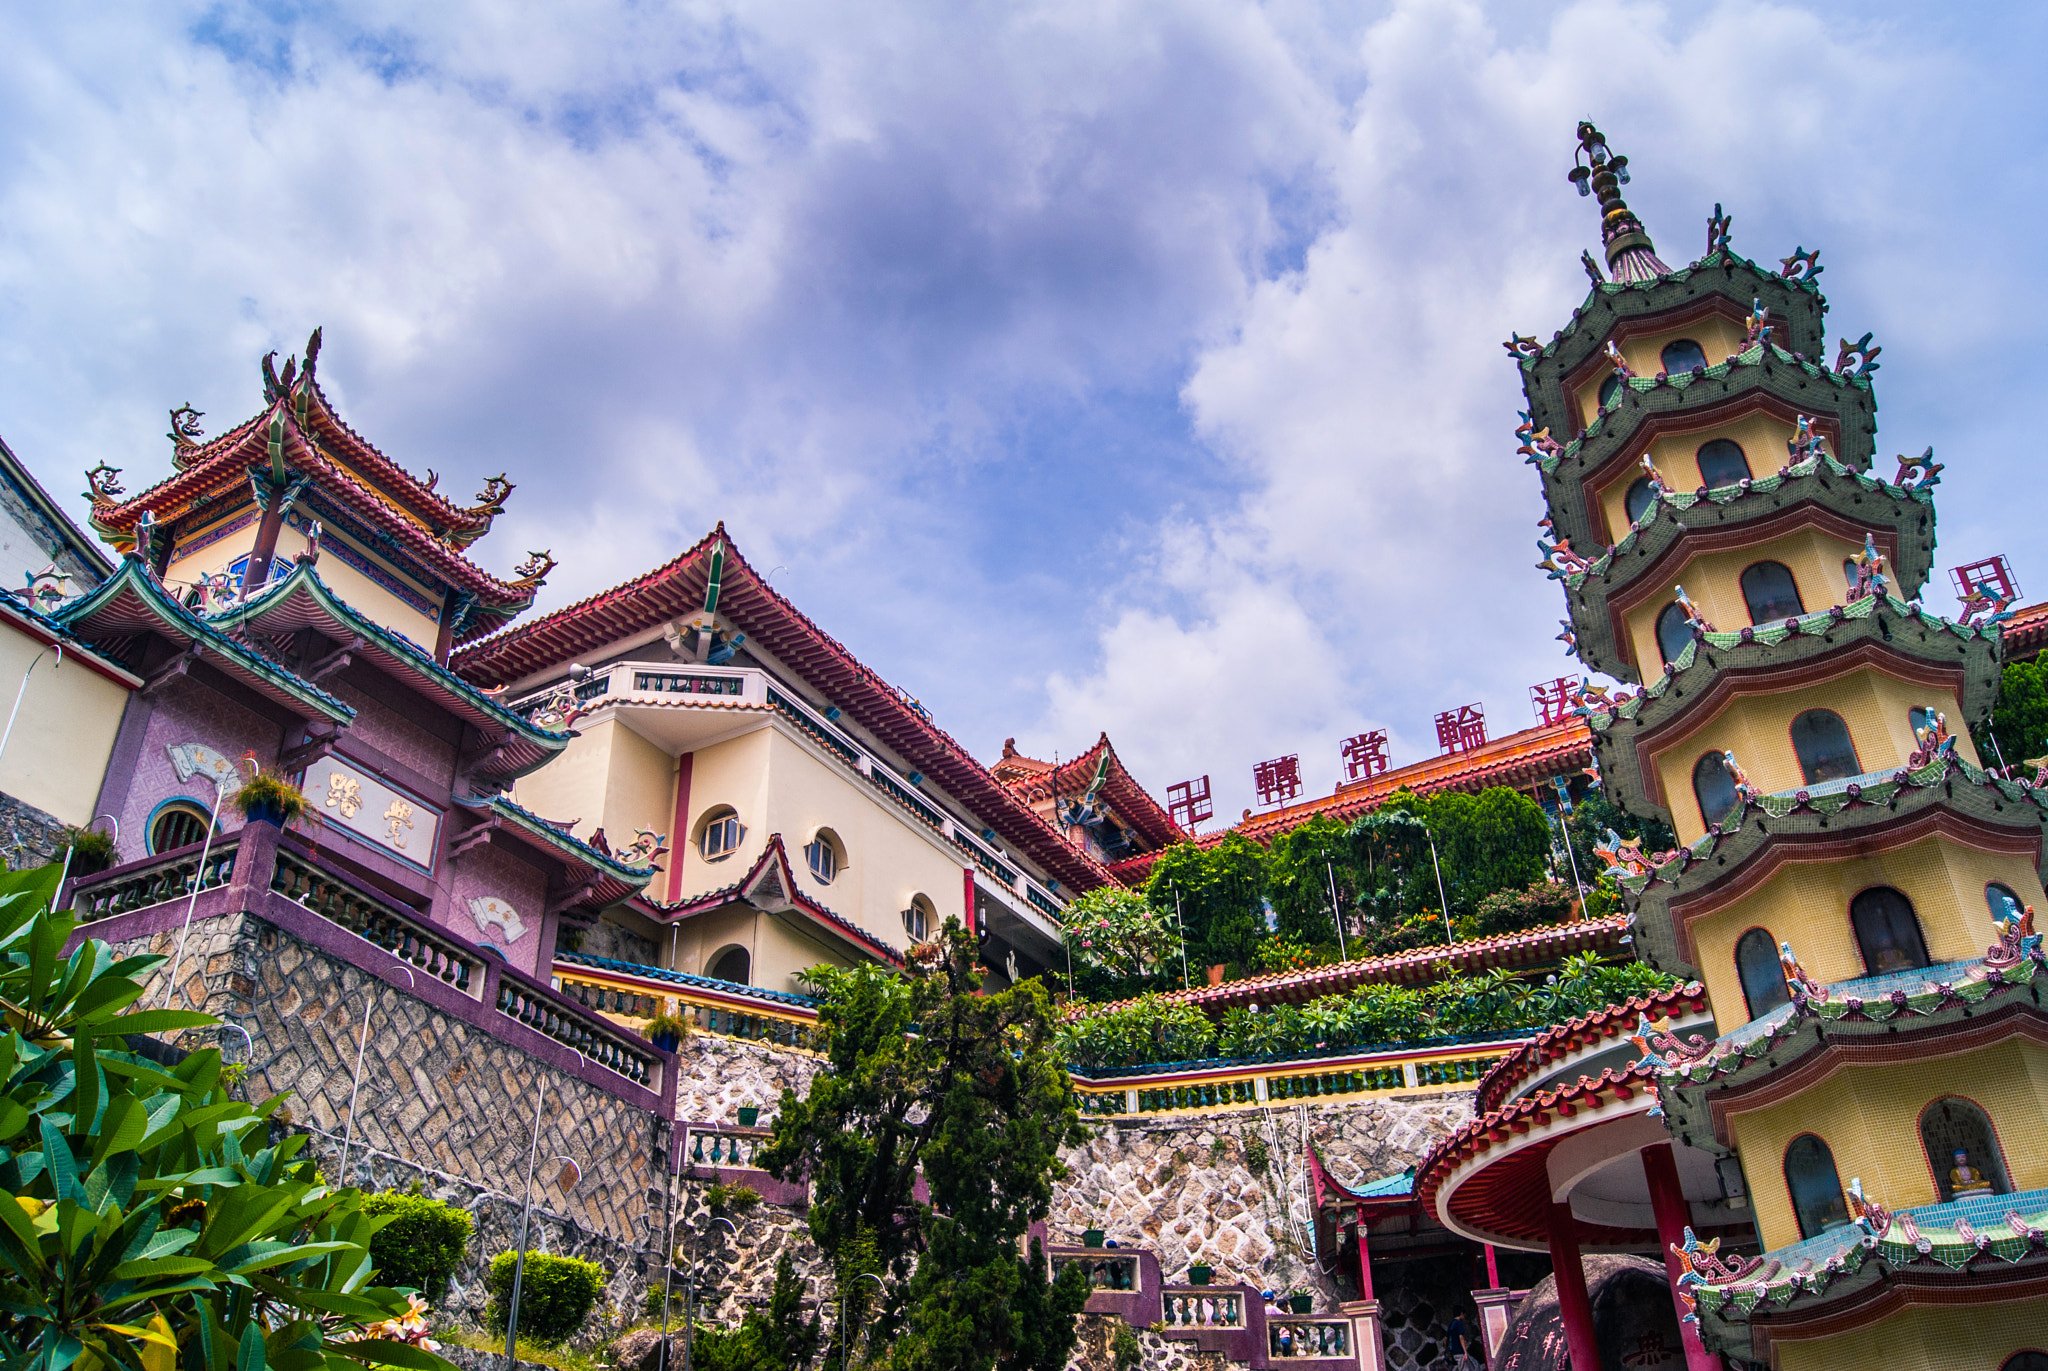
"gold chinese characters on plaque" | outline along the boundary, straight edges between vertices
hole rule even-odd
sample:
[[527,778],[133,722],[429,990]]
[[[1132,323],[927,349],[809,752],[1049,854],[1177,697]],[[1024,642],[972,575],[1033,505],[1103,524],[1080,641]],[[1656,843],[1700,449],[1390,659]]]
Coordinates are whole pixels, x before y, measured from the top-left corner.
[[308,771],[306,790],[321,818],[413,865],[432,869],[442,815],[410,794],[400,792],[341,758],[329,757],[316,762]]

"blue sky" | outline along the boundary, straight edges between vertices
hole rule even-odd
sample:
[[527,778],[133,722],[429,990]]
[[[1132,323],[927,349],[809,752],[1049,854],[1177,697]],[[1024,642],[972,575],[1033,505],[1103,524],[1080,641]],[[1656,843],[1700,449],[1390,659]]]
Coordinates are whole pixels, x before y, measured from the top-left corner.
[[1054,3],[188,4],[157,2],[0,10],[0,432],[60,497],[98,460],[124,467],[131,490],[168,472],[165,409],[190,399],[218,429],[255,409],[258,356],[326,326],[322,378],[359,430],[459,495],[504,469],[520,486],[479,558],[500,573],[540,546],[562,558],[544,603],[561,603],[662,561],[721,519],[778,586],[987,760],[1013,735],[1027,752],[1073,754],[1106,728],[1151,788],[1210,772],[1222,815],[1248,805],[1253,761],[1298,751],[1312,791],[1335,782],[1339,738],[1386,726],[1397,763],[1431,754],[1433,712],[1478,699],[1499,733],[1528,723],[1527,685],[1570,668],[1553,639],[1559,592],[1532,568],[1539,491],[1514,455],[1515,372],[1498,345],[1512,331],[1548,336],[1585,294],[1578,253],[1598,240],[1592,210],[1566,183],[1575,120],[1591,116],[1633,163],[1631,199],[1670,262],[1697,257],[1716,200],[1733,212],[1735,249],[1764,262],[1819,245],[1836,334],[1878,334],[1881,455],[1933,445],[1943,460],[1939,566],[2005,551],[2034,599],[2048,595],[2048,560],[2034,555],[2040,442],[2032,426],[2044,309],[2043,14],[2034,6],[1573,3]]

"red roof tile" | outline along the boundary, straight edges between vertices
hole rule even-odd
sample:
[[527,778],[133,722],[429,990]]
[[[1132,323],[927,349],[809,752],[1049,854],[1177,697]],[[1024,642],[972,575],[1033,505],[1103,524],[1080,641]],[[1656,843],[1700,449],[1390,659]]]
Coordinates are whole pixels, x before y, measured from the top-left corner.
[[1708,1001],[1702,984],[1695,982],[1649,996],[1637,997],[1548,1029],[1520,1046],[1487,1072],[1478,1085],[1477,1111],[1483,1114],[1500,1107],[1506,1097],[1550,1062],[1587,1048],[1590,1044],[1629,1035],[1643,1017],[1658,1019],[1708,1011]]

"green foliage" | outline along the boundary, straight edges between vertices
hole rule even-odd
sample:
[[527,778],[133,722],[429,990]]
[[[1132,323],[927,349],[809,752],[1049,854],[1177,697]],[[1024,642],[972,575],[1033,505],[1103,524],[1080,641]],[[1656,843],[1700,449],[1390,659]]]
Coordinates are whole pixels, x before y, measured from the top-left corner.
[[372,1216],[390,1216],[369,1244],[379,1279],[387,1285],[416,1289],[431,1302],[438,1302],[453,1272],[464,1256],[474,1226],[471,1216],[465,1211],[421,1194],[389,1191],[365,1195],[361,1209]]
[[70,855],[69,876],[74,879],[106,870],[115,864],[116,851],[112,836],[96,829],[67,827],[64,831],[53,859],[62,866],[67,850]]
[[234,793],[233,801],[245,817],[255,808],[267,806],[277,814],[283,822],[289,823],[307,811],[308,803],[302,791],[292,783],[276,773],[259,770]]
[[1335,951],[1322,952],[1278,935],[1263,940],[1257,947],[1254,965],[1256,970],[1263,973],[1287,973],[1310,969],[1336,960]]
[[2019,767],[2022,762],[2048,754],[2048,660],[2011,663],[2003,668],[2000,692],[1989,721],[1973,724],[1969,730],[1981,761],[1988,766],[1998,765],[2001,754],[2006,765]]
[[1670,827],[1657,819],[1625,813],[1599,793],[1595,792],[1578,801],[1566,823],[1581,879],[1589,884],[1595,883],[1599,862],[1593,855],[1596,842],[1604,844],[1607,831],[1611,828],[1623,839],[1639,843],[1646,853],[1664,852],[1676,846],[1676,835]]
[[1569,884],[1545,880],[1533,883],[1525,888],[1497,891],[1480,900],[1468,918],[1457,921],[1460,938],[1490,937],[1565,922],[1570,917],[1574,900]]
[[730,1185],[715,1182],[705,1188],[704,1195],[706,1203],[715,1210],[730,1209],[743,1214],[761,1203],[762,1197],[757,1190],[742,1183]]
[[1196,1060],[1211,1054],[1216,1034],[1211,1021],[1200,1010],[1188,1004],[1147,995],[1123,1009],[1068,1020],[1058,1027],[1054,1049],[1066,1064],[1084,1070],[1146,1062]]
[[[602,1265],[575,1258],[531,1250],[527,1251],[519,1304],[519,1332],[542,1344],[564,1342],[580,1329],[606,1285],[607,1275]],[[487,1324],[502,1336],[514,1278],[517,1253],[508,1251],[492,1258],[486,1284],[490,1297],[486,1313]]]
[[[689,1037],[693,1027],[689,1019],[668,1013],[665,1007],[640,1027],[641,1034],[651,1042],[665,1036],[673,1036],[678,1042]],[[562,933],[566,934],[569,930],[565,928]]]
[[700,1324],[695,1328],[691,1343],[691,1364],[694,1371],[779,1371],[779,1366],[764,1346],[760,1323],[751,1314],[739,1327],[730,1329]]
[[1142,1361],[1142,1348],[1135,1332],[1127,1322],[1118,1319],[1110,1349],[1117,1371],[1134,1371]]
[[1315,951],[1325,960],[1336,960],[1339,944],[1331,903],[1332,873],[1349,870],[1352,854],[1346,826],[1328,815],[1318,815],[1274,840],[1267,854],[1266,891],[1276,915],[1276,936],[1285,942]]
[[1147,879],[1146,894],[1160,910],[1173,909],[1178,894],[1190,961],[1201,967],[1220,964],[1241,969],[1252,964],[1258,943],[1267,934],[1264,907],[1267,850],[1234,830],[1207,849],[1191,843],[1176,844],[1161,854]]
[[1268,1145],[1262,1137],[1255,1133],[1245,1138],[1243,1145],[1246,1169],[1256,1176],[1265,1174],[1271,1161]]
[[[1021,1243],[1029,1227],[1049,1214],[1053,1183],[1066,1173],[1057,1150],[1083,1140],[1069,1079],[1053,1051],[1054,1024],[1050,1002],[1035,979],[994,994],[983,994],[974,941],[951,919],[943,932],[944,960],[897,974],[872,966],[812,972],[825,997],[819,1016],[831,1069],[813,1076],[806,1099],[785,1089],[771,1142],[756,1163],[777,1177],[807,1176],[813,1188],[807,1226],[854,1303],[877,1282],[850,1278],[855,1269],[872,1270],[882,1283],[881,1309],[868,1334],[899,1371],[1061,1371],[1076,1341],[1074,1319],[1088,1297],[1084,1275],[1076,1265],[1053,1281],[1041,1247]],[[912,1193],[921,1173],[929,1200]],[[862,1326],[850,1307],[848,1327]]]
[[1215,1029],[1190,1005],[1152,1000],[1070,1021],[1061,1028],[1059,1041],[1070,1065],[1085,1071],[1200,1059],[1206,1049],[1223,1058],[1301,1055],[1317,1051],[1431,1041],[1528,1030],[1559,1022],[1674,985],[1675,980],[1638,963],[1606,966],[1590,953],[1566,959],[1557,973],[1534,985],[1499,968],[1477,976],[1458,975],[1445,966],[1427,989],[1373,983],[1303,1004],[1232,1008]]
[[105,943],[91,939],[63,957],[75,921],[49,909],[60,871],[53,865],[0,877],[0,996],[10,1008],[0,1047],[0,1183],[12,1198],[0,1200],[0,1359],[19,1371],[110,1371],[265,1371],[332,1371],[358,1362],[447,1371],[447,1363],[414,1345],[362,1333],[366,1326],[406,1316],[409,1301],[395,1289],[368,1286],[377,1219],[362,1210],[357,1191],[328,1189],[302,1152],[303,1134],[263,1147],[279,1097],[254,1107],[226,1096],[217,1049],[197,1050],[169,1070],[127,1049],[122,1035],[169,1032],[218,1022],[194,1012],[132,1009],[162,957],[115,958]]
[[1480,902],[1497,892],[1522,889],[1546,877],[1551,830],[1542,808],[1520,792],[1497,786],[1475,796],[1447,790],[1429,798],[1427,817],[1437,839],[1437,852],[1454,915],[1474,912]]
[[1140,892],[1117,885],[1100,885],[1065,908],[1063,915],[1068,948],[1076,959],[1120,982],[1153,978],[1180,978],[1180,932],[1174,928],[1174,909],[1161,910]]
[[796,1276],[791,1256],[786,1250],[778,1260],[776,1279],[766,1311],[753,1310],[748,1319],[760,1318],[760,1342],[777,1371],[806,1371],[817,1354],[820,1343],[820,1314],[805,1320],[802,1315],[803,1287]]

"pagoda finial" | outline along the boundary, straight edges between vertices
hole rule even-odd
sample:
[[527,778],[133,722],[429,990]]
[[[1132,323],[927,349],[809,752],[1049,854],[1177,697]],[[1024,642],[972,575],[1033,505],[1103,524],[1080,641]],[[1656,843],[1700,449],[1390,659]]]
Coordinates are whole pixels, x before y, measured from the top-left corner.
[[1626,156],[1612,154],[1599,130],[1589,121],[1581,121],[1576,129],[1579,142],[1574,167],[1568,175],[1582,196],[1597,196],[1602,218],[1602,235],[1610,278],[1618,282],[1650,280],[1669,273],[1670,268],[1658,258],[1648,233],[1620,195],[1619,187],[1630,182]]

